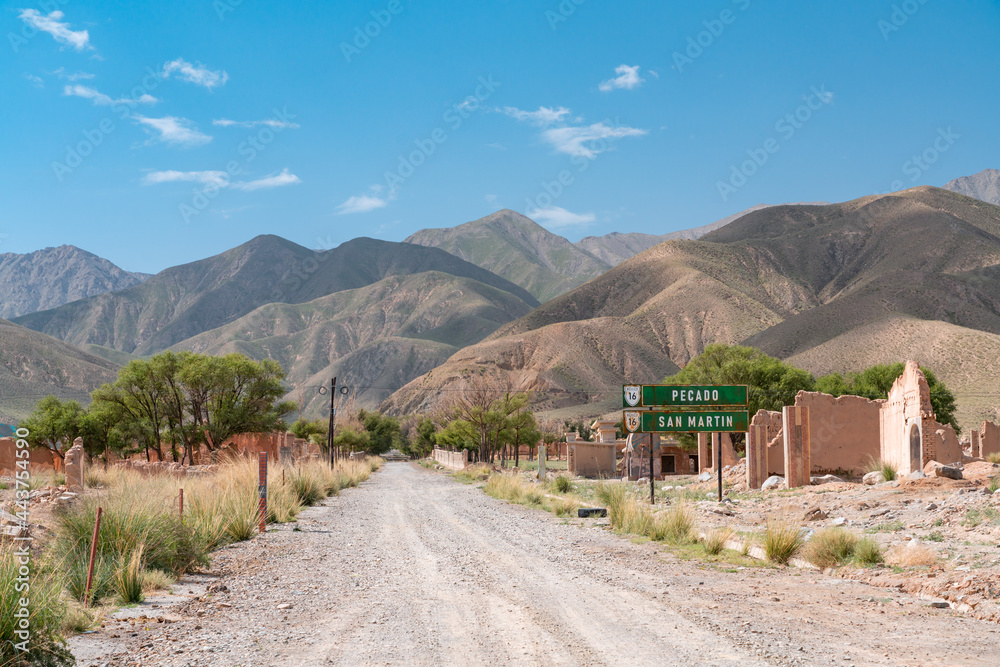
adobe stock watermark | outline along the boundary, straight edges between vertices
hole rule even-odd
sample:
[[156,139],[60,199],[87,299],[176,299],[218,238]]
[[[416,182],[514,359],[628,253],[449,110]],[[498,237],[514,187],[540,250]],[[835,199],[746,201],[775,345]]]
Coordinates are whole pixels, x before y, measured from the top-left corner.
[[227,14],[232,12],[243,3],[243,0],[213,0],[213,7],[220,21],[224,21]]
[[[82,139],[73,144],[65,146],[65,156],[62,161],[52,161],[51,167],[56,178],[61,183],[91,155],[117,128],[113,116],[107,116],[98,122],[97,127],[81,130]],[[138,85],[134,86],[128,94],[123,94],[109,106],[111,112],[118,115],[119,120],[124,121],[133,115],[135,109],[143,95],[147,95],[158,87],[163,80],[162,73],[147,65],[146,74]]]
[[920,9],[929,0],[905,0],[898,4],[893,4],[891,13],[888,20],[884,19],[880,19],[877,23],[878,28],[883,37],[884,41],[888,41],[891,34],[900,30]]
[[236,151],[241,159],[233,159],[226,163],[224,172],[220,172],[219,177],[193,189],[191,198],[188,203],[178,204],[178,211],[185,224],[189,224],[193,218],[205,211],[224,189],[231,185],[233,177],[240,175],[276,138],[285,129],[296,126],[292,121],[296,118],[295,114],[290,114],[286,107],[280,110],[276,108],[272,109],[271,123],[262,123],[258,130],[239,143]]
[[15,579],[14,592],[18,595],[14,615],[14,635],[19,641],[14,644],[15,649],[22,654],[28,653],[31,634],[30,602],[31,542],[28,507],[29,502],[28,497],[30,489],[30,447],[26,439],[30,434],[26,428],[18,428],[15,432],[16,439],[15,488],[14,510],[19,530],[18,536],[13,538],[15,545],[13,555],[17,560],[17,575]]
[[[950,127],[938,129],[935,137],[927,147],[921,151],[914,154],[901,165],[901,170],[904,175],[909,177],[910,183],[914,185],[941,157],[945,153],[950,150],[961,136]],[[896,179],[890,185],[888,190],[884,192],[878,192],[875,194],[887,194],[901,190],[906,187],[906,182],[902,179]]]
[[[704,53],[706,49],[710,48],[724,32],[727,26],[732,25],[738,19],[738,14],[731,9],[724,9],[719,13],[718,17],[702,22],[704,29],[693,36],[687,36],[687,45],[683,52],[674,50],[672,57],[675,69],[681,73]],[[732,0],[732,2],[740,11],[744,11],[750,7],[752,0]]]
[[483,107],[483,103],[490,98],[501,85],[501,82],[495,81],[492,74],[478,77],[477,85],[472,94],[459,103],[451,106],[441,115],[446,127],[435,127],[426,137],[414,140],[415,149],[404,155],[399,155],[396,169],[385,171],[383,176],[387,190],[391,193],[396,192],[427,160],[442,145],[449,139],[449,131],[455,132],[477,111]]
[[586,2],[586,0],[561,0],[553,11],[553,9],[546,10],[545,17],[549,25],[551,30],[556,31],[560,23],[566,22],[570,17],[574,15],[578,7]]
[[725,202],[742,187],[767,163],[771,156],[780,150],[782,143],[791,140],[800,129],[813,117],[814,113],[832,102],[833,94],[827,91],[824,84],[818,87],[812,86],[803,103],[790,112],[785,114],[775,122],[774,129],[780,137],[770,137],[764,141],[760,147],[748,149],[745,154],[749,157],[738,165],[732,164],[729,179],[717,181],[716,186],[721,199]]
[[377,9],[369,11],[373,20],[367,22],[362,26],[355,26],[353,32],[353,38],[350,42],[342,41],[339,47],[347,63],[351,62],[352,58],[361,54],[382,32],[386,28],[391,24],[394,16],[398,16],[404,9],[401,0],[389,0],[384,9]]
[[[562,169],[551,180],[545,179],[539,182],[539,188],[535,195],[526,197],[525,201],[526,205],[525,212],[549,208],[575,183],[578,176],[586,171],[600,155],[610,150],[614,143],[622,138],[609,131],[609,136],[592,139],[586,146],[587,151],[583,153],[574,155],[570,159],[570,163],[575,169]],[[623,125],[618,117],[614,119],[606,119],[599,124],[606,125],[612,130]]]

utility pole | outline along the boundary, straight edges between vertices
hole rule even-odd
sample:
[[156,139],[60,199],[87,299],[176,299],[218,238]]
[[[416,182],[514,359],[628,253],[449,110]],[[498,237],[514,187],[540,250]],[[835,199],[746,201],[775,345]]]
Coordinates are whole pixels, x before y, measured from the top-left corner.
[[336,462],[335,454],[333,450],[333,438],[337,423],[337,407],[335,402],[337,399],[337,379],[335,376],[330,382],[330,424],[326,432],[326,443],[327,449],[330,453],[330,466],[331,469]]

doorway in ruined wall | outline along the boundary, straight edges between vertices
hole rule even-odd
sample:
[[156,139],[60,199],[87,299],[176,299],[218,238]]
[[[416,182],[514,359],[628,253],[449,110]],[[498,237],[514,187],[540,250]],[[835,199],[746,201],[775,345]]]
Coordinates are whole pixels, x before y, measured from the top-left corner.
[[919,426],[915,423],[910,425],[909,438],[910,460],[910,471],[918,471],[923,469],[921,448],[922,440]]

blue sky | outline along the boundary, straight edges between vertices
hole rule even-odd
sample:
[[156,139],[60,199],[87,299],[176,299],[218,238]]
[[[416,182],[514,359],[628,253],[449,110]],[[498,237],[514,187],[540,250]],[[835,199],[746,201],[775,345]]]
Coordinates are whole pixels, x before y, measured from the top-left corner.
[[23,252],[70,243],[108,258],[126,269],[152,272],[226,250],[262,233],[274,233],[309,247],[331,247],[359,235],[399,241],[420,228],[458,225],[506,207],[519,211],[572,240],[615,231],[662,233],[702,225],[761,202],[836,201],[923,184],[941,185],[953,178],[1000,166],[996,113],[1000,102],[1000,2],[943,3],[939,0],[811,2],[740,0],[614,3],[591,0],[474,3],[433,1],[315,2],[215,1],[148,3],[4,0],[1,4],[0,191],[5,213],[0,230],[0,252]]

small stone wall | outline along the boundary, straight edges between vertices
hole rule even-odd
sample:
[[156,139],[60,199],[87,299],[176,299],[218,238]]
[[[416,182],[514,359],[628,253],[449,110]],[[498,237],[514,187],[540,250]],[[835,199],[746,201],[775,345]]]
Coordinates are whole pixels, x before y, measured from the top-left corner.
[[597,478],[614,476],[616,472],[616,457],[617,447],[615,442],[596,442],[576,440],[568,443],[568,473],[582,477]]
[[433,459],[443,466],[454,469],[464,469],[468,464],[468,450],[463,450],[456,452],[435,448],[433,451]]

